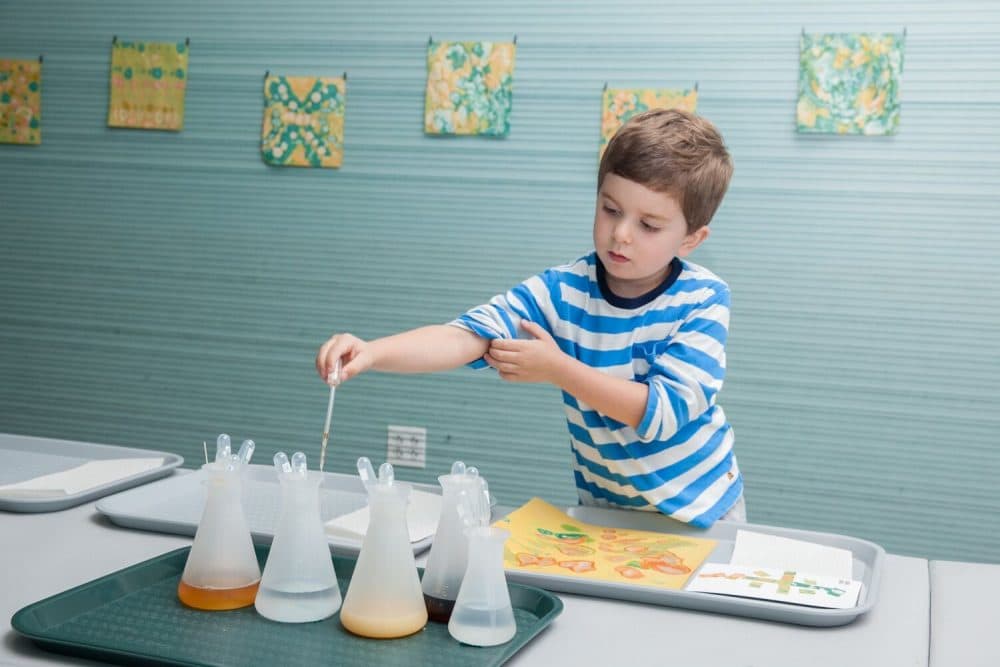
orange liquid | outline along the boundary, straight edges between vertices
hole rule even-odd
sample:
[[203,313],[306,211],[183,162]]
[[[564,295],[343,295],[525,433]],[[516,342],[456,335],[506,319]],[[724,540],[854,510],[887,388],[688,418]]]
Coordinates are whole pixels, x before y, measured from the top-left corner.
[[197,609],[214,611],[237,609],[253,605],[259,585],[259,580],[247,586],[236,588],[206,588],[191,586],[182,580],[178,587],[178,596],[181,602],[187,606]]
[[389,613],[373,618],[354,615],[349,609],[345,612],[342,608],[340,618],[343,627],[352,633],[360,636],[379,639],[385,639],[403,637],[417,632],[425,626],[428,619],[426,610],[422,605],[418,611],[404,616],[393,616]]

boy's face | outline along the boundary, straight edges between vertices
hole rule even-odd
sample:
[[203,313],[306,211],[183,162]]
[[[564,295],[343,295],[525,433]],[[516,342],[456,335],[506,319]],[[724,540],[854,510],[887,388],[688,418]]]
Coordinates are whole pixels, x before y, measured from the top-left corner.
[[595,249],[605,268],[608,286],[614,294],[627,298],[640,296],[655,288],[666,278],[672,258],[688,256],[709,234],[707,226],[689,234],[686,220],[675,198],[668,194],[658,192],[613,173],[607,173],[598,193],[593,232]]

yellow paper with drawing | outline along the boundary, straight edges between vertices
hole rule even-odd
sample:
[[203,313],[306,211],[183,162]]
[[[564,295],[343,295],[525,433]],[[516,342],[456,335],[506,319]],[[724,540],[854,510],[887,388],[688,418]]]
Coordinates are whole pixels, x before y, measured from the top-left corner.
[[510,531],[504,554],[504,568],[536,573],[579,577],[591,580],[675,589],[682,589],[692,573],[705,561],[716,545],[715,540],[646,531],[598,526],[579,522],[557,508],[538,498],[534,498],[496,524]]

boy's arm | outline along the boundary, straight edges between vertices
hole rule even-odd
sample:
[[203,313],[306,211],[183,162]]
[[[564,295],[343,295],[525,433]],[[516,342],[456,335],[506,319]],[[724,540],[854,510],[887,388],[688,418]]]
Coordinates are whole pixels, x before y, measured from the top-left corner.
[[361,373],[371,369],[390,372],[413,373],[447,370],[464,365],[482,357],[490,342],[467,330],[447,325],[431,325],[370,341],[364,341],[350,334],[336,334],[321,346],[316,358],[316,368],[321,378],[328,379],[338,359],[343,362],[339,380],[343,382]]
[[533,340],[493,340],[485,360],[496,369],[504,380],[520,382],[547,382],[556,386],[603,414],[634,428],[639,425],[646,411],[649,389],[647,384],[608,375],[562,352],[553,338],[545,329],[536,323],[524,320],[520,326],[532,336]]

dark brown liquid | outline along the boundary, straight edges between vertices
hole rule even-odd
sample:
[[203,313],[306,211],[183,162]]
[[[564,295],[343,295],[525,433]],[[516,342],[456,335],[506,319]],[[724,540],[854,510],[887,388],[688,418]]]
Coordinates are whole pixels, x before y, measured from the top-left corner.
[[424,594],[424,599],[428,614],[429,620],[441,623],[447,623],[450,619],[455,604],[455,600],[450,600],[434,597]]

